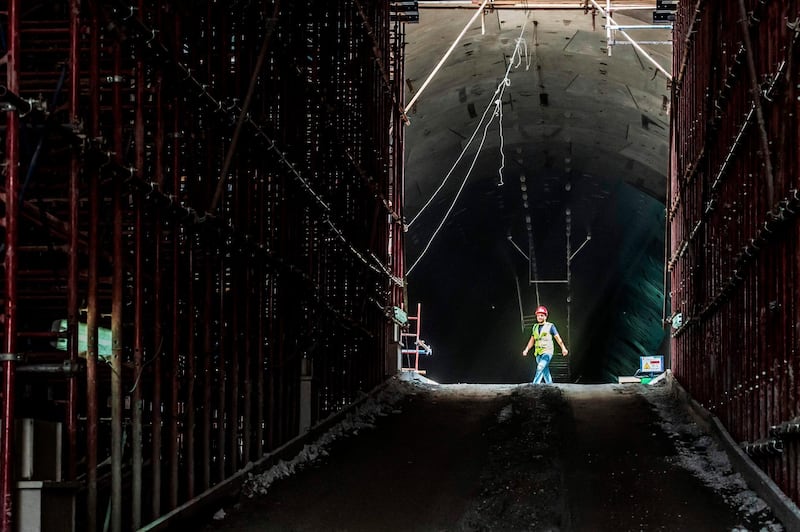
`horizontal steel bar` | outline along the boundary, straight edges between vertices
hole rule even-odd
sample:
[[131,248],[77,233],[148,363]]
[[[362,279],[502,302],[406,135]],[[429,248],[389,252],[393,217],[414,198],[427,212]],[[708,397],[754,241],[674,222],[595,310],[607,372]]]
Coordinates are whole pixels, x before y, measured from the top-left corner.
[[673,24],[656,24],[634,25],[626,25],[612,24],[607,27],[612,30],[618,30],[641,29],[658,29],[673,30]]
[[[637,44],[642,45],[673,45],[673,41],[637,41]],[[619,45],[632,45],[633,43],[626,41],[615,41],[611,44],[614,46]]]

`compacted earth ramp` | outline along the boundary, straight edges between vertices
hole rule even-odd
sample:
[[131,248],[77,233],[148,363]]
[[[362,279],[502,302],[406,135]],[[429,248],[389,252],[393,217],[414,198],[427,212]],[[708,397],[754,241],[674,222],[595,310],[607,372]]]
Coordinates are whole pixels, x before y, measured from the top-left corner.
[[249,480],[238,503],[218,509],[214,518],[203,525],[206,530],[245,531],[440,531],[444,530],[549,531],[704,531],[783,530],[768,507],[746,486],[714,439],[698,428],[686,411],[663,387],[634,385],[447,385],[394,383],[400,393],[388,404],[373,403],[373,411],[345,420],[346,429],[305,449],[305,459],[282,464]]

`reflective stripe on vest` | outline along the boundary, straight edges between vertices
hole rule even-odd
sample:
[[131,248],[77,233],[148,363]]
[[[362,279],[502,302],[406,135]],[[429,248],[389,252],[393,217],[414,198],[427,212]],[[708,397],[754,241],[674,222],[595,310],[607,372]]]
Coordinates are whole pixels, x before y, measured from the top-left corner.
[[548,322],[542,323],[541,332],[539,332],[539,323],[534,324],[532,328],[532,335],[534,339],[535,355],[538,355],[544,353],[554,353],[554,346],[553,337],[551,333],[552,329],[552,324]]

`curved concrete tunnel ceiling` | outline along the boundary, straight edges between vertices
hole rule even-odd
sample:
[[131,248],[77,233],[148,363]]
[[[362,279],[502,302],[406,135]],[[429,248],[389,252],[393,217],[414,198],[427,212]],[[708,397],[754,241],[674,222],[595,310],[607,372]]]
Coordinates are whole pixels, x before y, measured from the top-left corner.
[[[407,251],[410,308],[422,303],[422,337],[434,347],[434,354],[422,362],[431,377],[444,382],[522,382],[532,377],[531,363],[520,355],[529,334],[522,324],[537,303],[545,304],[571,351],[571,381],[604,382],[637,370],[640,355],[663,352],[664,333],[662,326],[665,180],[668,166],[669,94],[667,78],[631,46],[616,44],[608,57],[604,20],[580,9],[494,9],[472,25],[410,111],[406,136],[406,185]],[[411,99],[474,13],[474,9],[421,8],[420,23],[406,25],[406,101]],[[487,128],[497,91],[522,33],[521,55],[514,58],[498,111]],[[647,46],[650,55],[669,71],[671,46]],[[617,24],[644,24],[652,11],[630,12],[639,19],[615,14]],[[660,30],[645,30],[638,38],[669,41],[670,35]],[[440,231],[435,233],[447,210],[451,211]],[[434,194],[452,169],[442,189]]]

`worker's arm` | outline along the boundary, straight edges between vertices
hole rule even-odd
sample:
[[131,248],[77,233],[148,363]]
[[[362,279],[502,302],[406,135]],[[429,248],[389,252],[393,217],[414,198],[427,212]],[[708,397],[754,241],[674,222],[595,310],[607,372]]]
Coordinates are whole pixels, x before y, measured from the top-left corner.
[[534,344],[534,339],[532,335],[522,353],[524,355],[522,356],[527,356],[528,352]]
[[561,349],[563,357],[568,355],[568,350],[565,345],[560,335],[556,334],[554,337],[559,345]]

